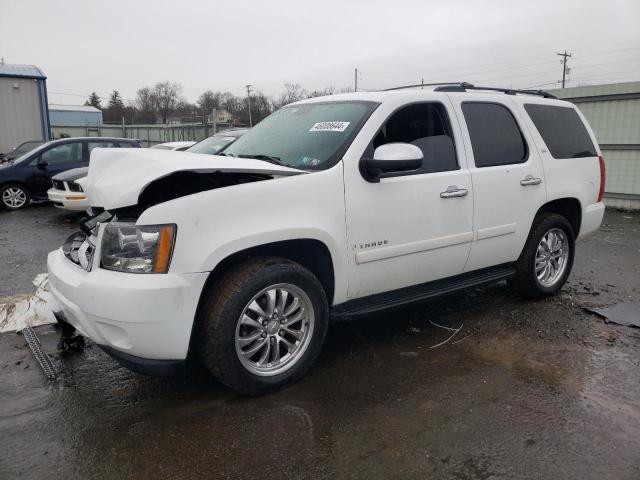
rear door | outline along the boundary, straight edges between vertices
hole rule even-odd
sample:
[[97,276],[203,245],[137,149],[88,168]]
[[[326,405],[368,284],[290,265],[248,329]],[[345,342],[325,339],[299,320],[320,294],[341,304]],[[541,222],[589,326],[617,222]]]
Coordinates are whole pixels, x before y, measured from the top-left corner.
[[516,105],[506,95],[464,93],[451,95],[462,123],[463,136],[470,161],[470,169],[474,191],[474,240],[465,272],[514,261],[519,257],[529,232],[536,212],[546,202],[546,194],[543,170],[538,152],[527,129],[514,113]]

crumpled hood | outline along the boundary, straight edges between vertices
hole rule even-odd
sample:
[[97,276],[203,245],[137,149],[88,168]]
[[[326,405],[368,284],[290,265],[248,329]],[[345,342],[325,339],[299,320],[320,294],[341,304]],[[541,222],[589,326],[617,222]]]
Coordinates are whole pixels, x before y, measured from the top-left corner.
[[108,210],[133,206],[137,204],[140,193],[153,181],[176,172],[184,171],[202,173],[225,172],[241,172],[284,176],[301,174],[307,172],[258,160],[153,149],[126,148],[110,149],[93,149],[87,180],[87,188],[90,206],[101,207]]

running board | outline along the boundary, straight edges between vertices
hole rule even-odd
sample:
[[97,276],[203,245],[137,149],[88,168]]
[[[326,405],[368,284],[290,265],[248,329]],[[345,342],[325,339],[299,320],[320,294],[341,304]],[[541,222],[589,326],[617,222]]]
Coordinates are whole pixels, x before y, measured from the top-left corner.
[[387,292],[373,295],[348,301],[332,307],[332,316],[339,319],[345,317],[368,314],[378,311],[400,307],[459,290],[505,279],[510,277],[516,272],[511,264],[506,264],[461,274],[453,277],[438,280]]

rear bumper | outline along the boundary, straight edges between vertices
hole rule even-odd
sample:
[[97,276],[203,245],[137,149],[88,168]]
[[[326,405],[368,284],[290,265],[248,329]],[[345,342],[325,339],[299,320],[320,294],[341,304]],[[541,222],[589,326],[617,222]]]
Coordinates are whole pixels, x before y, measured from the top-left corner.
[[605,205],[601,202],[589,205],[583,211],[581,228],[578,237],[578,241],[587,238],[598,230],[602,222],[605,210]]
[[156,360],[143,358],[134,356],[104,345],[99,345],[103,350],[122,365],[130,370],[143,374],[159,376],[168,376],[182,374],[186,371],[186,360]]
[[140,275],[110,271],[98,268],[88,272],[67,260],[60,249],[49,254],[48,259],[49,285],[55,303],[53,310],[62,314],[65,320],[127,366],[154,364],[158,361],[165,365],[186,359],[195,315],[201,292],[208,275],[207,273],[183,274],[162,274]]
[[87,209],[89,205],[86,193],[63,191],[52,188],[47,191],[48,198],[56,207],[76,211],[83,211]]

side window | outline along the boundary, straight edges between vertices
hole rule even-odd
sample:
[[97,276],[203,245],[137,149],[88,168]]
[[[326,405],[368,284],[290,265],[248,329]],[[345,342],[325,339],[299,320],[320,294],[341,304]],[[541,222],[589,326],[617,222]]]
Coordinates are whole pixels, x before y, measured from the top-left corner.
[[596,150],[587,130],[574,108],[548,105],[532,104],[525,104],[524,107],[543,139],[552,156],[557,159],[577,158],[597,156]]
[[117,148],[117,145],[113,142],[87,142],[88,150],[89,156],[94,148]]
[[375,148],[388,143],[410,143],[419,147],[424,155],[422,167],[416,171],[407,172],[401,175],[429,173],[455,170],[459,168],[457,160],[454,141],[450,123],[445,107],[438,103],[419,103],[406,106],[392,114],[378,132],[364,154],[372,158]]
[[484,167],[523,163],[528,159],[527,147],[524,138],[514,117],[508,108],[500,104],[484,102],[463,102],[462,109],[470,136],[476,167]]
[[82,160],[82,143],[68,143],[54,147],[41,154],[41,161],[46,163],[51,166],[56,165],[72,163],[80,163]]

